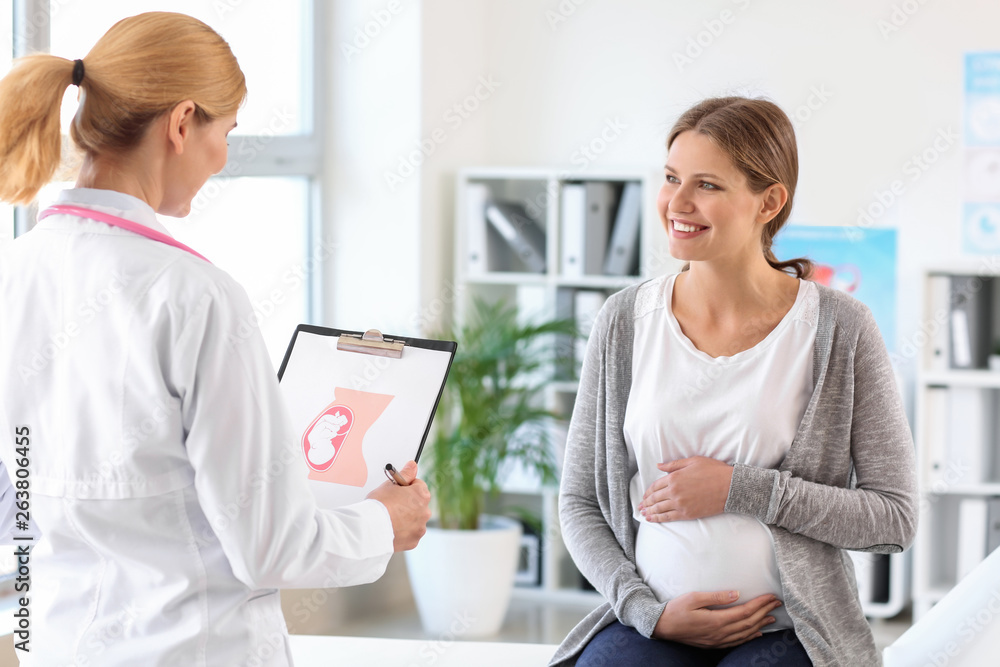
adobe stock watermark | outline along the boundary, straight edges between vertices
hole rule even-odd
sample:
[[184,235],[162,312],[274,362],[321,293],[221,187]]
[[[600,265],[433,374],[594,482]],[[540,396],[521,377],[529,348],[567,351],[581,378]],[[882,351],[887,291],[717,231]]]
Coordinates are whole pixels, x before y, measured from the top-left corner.
[[[395,170],[385,170],[384,175],[385,182],[391,193],[410,176],[449,139],[449,130],[439,125],[426,136],[414,141],[414,149],[400,156]],[[474,113],[480,109],[483,103],[490,99],[502,84],[490,75],[480,76],[475,87],[471,93],[455,103],[444,112],[442,119],[451,132],[458,130]]]
[[280,633],[276,631],[272,631],[263,636],[259,635],[255,635],[255,644],[250,650],[245,662],[241,663],[246,667],[263,667],[272,663],[272,658],[276,655],[285,651],[285,637]]
[[95,469],[83,479],[83,485],[79,491],[81,498],[89,498],[102,483],[112,482],[119,484],[140,484],[146,481],[143,477],[127,475],[129,469],[126,465],[130,462],[132,453],[143,443],[154,436],[173,414],[178,412],[177,407],[161,397],[152,403],[152,408],[141,421],[123,425],[123,437],[121,449],[115,450],[97,465]]
[[239,137],[236,152],[231,151],[227,165],[217,174],[209,179],[193,199],[191,205],[191,213],[200,213],[226,189],[233,179],[241,176],[245,165],[252,163],[276,137],[291,127],[297,118],[286,107],[278,109],[274,109],[263,130],[255,135]]
[[525,203],[527,214],[538,220],[544,213],[549,201],[554,197],[558,199],[560,192],[560,181],[571,180],[576,176],[581,175],[608,150],[611,144],[617,141],[631,125],[616,116],[612,118],[606,118],[602,127],[590,140],[580,144],[570,157],[570,161],[576,168],[559,174],[555,180],[550,182],[546,189],[533,198]]
[[545,16],[551,31],[556,31],[560,24],[564,23],[575,14],[578,8],[587,2],[587,0],[561,0],[554,10],[550,9],[545,11]]
[[[750,343],[756,344],[763,340],[794,304],[793,300],[784,302],[772,309],[749,319],[742,323],[740,331],[741,335],[739,340],[728,343],[724,354],[715,356],[732,357],[747,349]],[[711,387],[719,380],[729,374],[731,367],[727,364],[711,364],[699,373],[697,377],[685,384],[682,390],[683,396],[686,401],[691,402],[700,400]]]
[[370,17],[363,25],[355,27],[350,42],[341,42],[340,49],[342,54],[349,64],[374,42],[393,21],[395,17],[403,11],[403,2],[399,0],[389,0],[383,8],[370,11]]
[[873,194],[873,200],[866,206],[858,208],[858,215],[855,225],[845,228],[845,233],[850,240],[858,240],[863,234],[858,230],[870,227],[890,209],[907,190],[907,184],[913,185],[923,176],[939,158],[959,142],[959,135],[950,125],[945,128],[939,128],[931,144],[920,152],[914,154],[902,164],[900,176],[892,180],[885,189],[876,190]]
[[223,19],[243,5],[246,0],[215,0],[212,4],[218,18]]
[[797,107],[789,113],[793,125],[796,130],[800,130],[813,116],[813,114],[824,106],[828,100],[833,97],[833,93],[827,89],[825,83],[818,86],[811,86],[809,93],[804,103]]
[[265,291],[264,296],[256,298],[251,302],[251,312],[238,322],[236,330],[228,334],[229,341],[234,344],[249,339],[255,331],[259,330],[262,324],[276,313],[279,308],[287,301],[288,293],[301,287],[303,283],[309,279],[310,275],[332,256],[339,244],[331,242],[329,243],[315,243],[312,250],[308,256],[294,263],[285,270],[277,284]]
[[49,335],[48,340],[30,354],[27,359],[18,364],[17,371],[23,383],[27,383],[29,379],[36,377],[47,368],[50,363],[91,323],[96,319],[131,282],[132,277],[125,273],[116,270],[111,272],[111,278],[105,287],[94,295],[80,302],[75,310],[75,318],[67,320],[61,329]]
[[446,281],[436,297],[420,310],[409,318],[408,323],[411,329],[424,333],[431,331],[433,325],[437,323],[442,315],[450,313],[460,297],[464,294],[466,289],[466,285],[456,285],[450,281]]
[[298,439],[279,444],[275,455],[265,467],[253,473],[240,488],[238,495],[227,503],[221,504],[213,517],[207,517],[209,524],[202,527],[205,534],[195,536],[196,541],[203,543],[212,541],[219,534],[225,531],[240,518],[244,510],[254,505],[256,496],[273,485],[275,479],[284,474],[288,467],[294,465],[305,466],[304,462],[300,460],[301,452]]
[[87,649],[83,656],[78,657],[74,665],[81,667],[93,664],[99,664],[96,660],[110,645],[123,640],[125,636],[130,634],[133,627],[139,619],[141,614],[141,608],[136,607],[134,603],[128,602],[113,618],[110,622],[103,624],[99,630],[87,639]]
[[434,664],[451,649],[455,641],[467,633],[477,619],[465,609],[460,613],[456,613],[448,629],[442,633],[437,639],[424,642],[419,651],[419,662],[409,662],[409,667],[422,667]]
[[[702,29],[692,36],[688,38],[682,51],[674,51],[672,55],[673,61],[679,72],[683,73],[684,69],[692,64],[706,52],[722,35],[726,30],[727,26],[734,24],[738,16],[733,10],[727,8],[720,11],[717,17],[702,21]],[[732,0],[733,4],[741,11],[745,11],[751,4],[751,0]]]
[[985,605],[974,613],[966,615],[958,624],[952,636],[957,635],[959,639],[950,641],[936,651],[932,651],[927,654],[927,661],[923,667],[946,667],[962,653],[963,649],[973,642],[975,638],[997,622],[997,618],[1000,613],[1000,589],[994,589]]
[[877,20],[876,25],[884,40],[888,40],[890,35],[898,31],[909,22],[909,21],[929,0],[903,0],[903,2],[893,4],[888,18],[881,18]]
[[[52,21],[63,8],[74,3],[77,0],[50,0],[48,11],[39,10],[29,16],[25,16],[24,29],[24,33],[16,34],[14,41],[16,42],[20,40],[29,41],[33,39],[43,27],[47,32]],[[84,58],[83,54],[75,57]],[[34,3],[30,7],[38,7]]]

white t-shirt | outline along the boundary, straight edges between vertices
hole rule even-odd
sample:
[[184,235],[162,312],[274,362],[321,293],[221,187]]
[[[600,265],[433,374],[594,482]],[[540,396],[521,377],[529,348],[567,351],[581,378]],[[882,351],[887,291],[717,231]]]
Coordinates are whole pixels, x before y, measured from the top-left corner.
[[[649,523],[636,511],[646,489],[663,474],[656,464],[698,455],[735,463],[776,469],[789,449],[813,389],[813,353],[818,316],[818,290],[813,282],[800,280],[795,303],[779,323],[758,345],[731,356],[712,357],[699,349],[683,334],[670,305],[676,274],[645,284],[637,295],[632,384],[624,422],[624,434],[630,457],[635,456],[638,471],[629,484],[633,515],[639,523],[636,539],[637,571],[661,602],[686,593],[739,590],[738,604],[769,592],[781,597],[781,587],[770,530],[754,517],[725,513],[704,519],[661,523]],[[783,606],[771,613],[777,620],[768,631],[793,627]]]

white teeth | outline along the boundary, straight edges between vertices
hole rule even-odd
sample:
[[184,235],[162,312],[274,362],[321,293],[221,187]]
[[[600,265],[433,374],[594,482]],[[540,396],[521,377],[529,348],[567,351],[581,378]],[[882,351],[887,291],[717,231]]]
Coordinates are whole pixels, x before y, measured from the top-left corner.
[[672,221],[676,230],[683,232],[695,232],[704,229],[704,227],[689,225],[676,221]]

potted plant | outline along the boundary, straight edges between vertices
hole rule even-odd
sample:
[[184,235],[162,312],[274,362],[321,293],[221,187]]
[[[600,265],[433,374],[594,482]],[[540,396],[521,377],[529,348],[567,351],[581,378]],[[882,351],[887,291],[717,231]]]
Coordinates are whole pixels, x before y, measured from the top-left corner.
[[437,519],[431,522],[419,546],[406,554],[408,571],[424,629],[431,636],[454,631],[458,622],[463,636],[488,636],[497,633],[505,614],[512,589],[521,534],[521,523],[509,518],[483,515],[487,497],[499,493],[504,474],[515,464],[535,473],[543,483],[555,481],[555,465],[547,423],[556,416],[542,405],[541,391],[554,374],[554,346],[577,336],[574,320],[565,319],[526,324],[519,321],[517,309],[503,301],[492,303],[476,299],[469,317],[461,327],[442,336],[458,342],[458,348],[435,421],[436,431],[430,442],[430,466],[426,477],[437,509]]

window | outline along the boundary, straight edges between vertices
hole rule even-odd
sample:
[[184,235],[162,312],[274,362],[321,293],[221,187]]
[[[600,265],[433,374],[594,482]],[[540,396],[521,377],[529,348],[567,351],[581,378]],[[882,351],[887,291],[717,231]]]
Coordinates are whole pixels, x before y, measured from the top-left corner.
[[[13,49],[13,31],[12,27],[13,13],[12,0],[1,0],[0,5],[0,76],[7,73],[11,65]],[[0,203],[0,249],[14,238],[14,216],[13,207]]]
[[[21,0],[25,13],[14,18],[15,51],[20,40],[24,52],[44,50],[69,59],[83,58],[96,41],[119,19],[148,11],[171,11],[189,14],[214,27],[230,44],[247,78],[248,96],[230,140],[230,159],[223,172],[209,181],[192,204],[192,212],[186,219],[160,218],[178,240],[193,247],[231,275],[246,288],[275,368],[279,365],[296,323],[319,321],[322,260],[326,255],[318,230],[321,124],[316,102],[323,99],[318,72],[322,57],[315,52],[316,32],[322,28],[322,2],[295,0],[285,3],[257,3],[240,0],[107,0],[96,4],[65,0]],[[77,108],[77,88],[68,88],[62,111],[63,128],[67,128]],[[29,229],[35,213],[22,209],[17,229]],[[0,225],[10,226],[0,209]],[[40,201],[53,196],[49,188]]]

